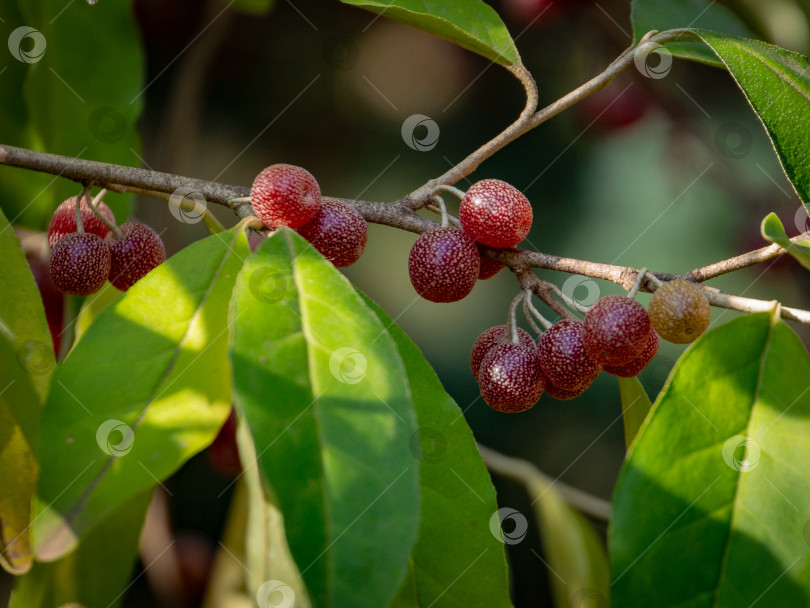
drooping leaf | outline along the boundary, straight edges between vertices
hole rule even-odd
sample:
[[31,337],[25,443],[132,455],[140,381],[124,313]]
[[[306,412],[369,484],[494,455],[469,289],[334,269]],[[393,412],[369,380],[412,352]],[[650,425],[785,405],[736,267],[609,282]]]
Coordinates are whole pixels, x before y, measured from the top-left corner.
[[55,606],[78,606],[115,608],[120,606],[132,577],[138,550],[138,542],[143,522],[152,492],[147,491],[131,498],[84,538],[74,551],[59,560],[49,563],[36,563],[28,574],[16,579],[9,608],[51,608]]
[[775,213],[771,213],[762,221],[761,231],[764,238],[781,246],[803,266],[810,270],[810,240],[797,242],[792,242],[786,233],[783,225]]
[[235,333],[232,354],[235,396],[253,436],[261,472],[283,515],[287,541],[315,606],[381,606],[389,604],[404,576],[419,524],[418,466],[409,449],[409,440],[417,428],[403,364],[390,337],[345,277],[295,233],[282,228],[260,246],[240,273],[230,314]]
[[764,126],[777,153],[784,171],[806,208],[810,209],[810,151],[803,134],[810,128],[810,62],[807,57],[760,41],[726,36],[705,30],[696,30],[695,34],[708,44],[722,61],[741,89]]
[[804,463],[810,460],[810,357],[797,335],[774,314],[760,313],[739,317],[704,334],[683,354],[632,447],[614,493],[614,515],[610,530],[614,606],[735,608],[741,606],[798,606],[807,604],[810,575],[808,568],[807,519],[810,507]]
[[470,429],[457,405],[444,389],[435,373],[418,348],[384,311],[369,299],[365,298],[367,304],[381,320],[386,332],[395,342],[405,366],[419,426],[417,433],[411,439],[411,448],[419,463],[422,498],[422,512],[419,536],[412,555],[412,576],[406,582],[397,607],[402,608],[407,605],[445,607],[464,607],[478,605],[490,607],[511,606],[508,590],[508,575],[504,553],[504,544],[490,532],[489,522],[498,509],[494,488],[477,448]]
[[626,447],[629,448],[651,408],[652,404],[643,386],[637,377],[627,378],[618,377],[622,407]]
[[504,23],[493,9],[481,0],[340,0],[346,4],[351,4],[401,22],[439,37],[481,55],[494,62],[506,67],[522,65],[519,53]]
[[[29,60],[33,61],[25,79],[24,96],[32,125],[43,149],[49,152],[131,166],[139,164],[137,122],[143,106],[144,80],[144,58],[137,25],[133,18],[131,2],[100,2],[93,7],[84,2],[65,3],[60,0],[29,0],[19,3],[24,22],[18,25],[36,29],[20,42],[25,50],[31,44]],[[72,182],[56,180],[51,189],[54,205],[71,196],[77,195],[79,188]],[[131,196],[111,196],[106,199],[119,221],[128,217]]]
[[155,269],[100,315],[56,371],[39,435],[41,474],[37,490],[35,540],[38,558],[47,561],[63,556],[81,538],[131,497],[157,484],[212,441],[228,414],[231,402],[227,313],[235,277],[249,251],[245,235],[236,228],[194,243]]
[[0,331],[0,489],[0,566],[16,575],[26,572],[31,566],[33,558],[30,545],[31,503],[38,473],[38,466],[35,451],[35,440],[42,404],[41,398],[35,391],[28,368],[18,360],[18,348]]
[[[660,31],[684,28],[703,28],[725,34],[751,37],[751,33],[738,17],[726,7],[712,0],[633,0],[631,18],[634,39],[636,43],[649,31],[656,30]],[[666,49],[674,55],[718,66],[722,65],[714,53],[698,40],[685,40],[666,44]]]

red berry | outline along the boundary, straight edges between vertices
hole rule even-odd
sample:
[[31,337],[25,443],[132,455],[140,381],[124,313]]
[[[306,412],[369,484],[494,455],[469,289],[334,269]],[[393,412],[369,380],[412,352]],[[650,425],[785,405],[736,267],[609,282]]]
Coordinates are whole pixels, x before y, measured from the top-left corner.
[[582,394],[587,388],[587,387],[580,390],[567,391],[559,388],[546,381],[544,392],[556,400],[570,400]]
[[501,343],[492,348],[482,362],[479,371],[479,384],[482,396],[488,405],[498,411],[511,413],[524,411],[530,408],[538,401],[544,390],[545,382],[540,367],[535,348],[513,343]]
[[470,293],[476,282],[480,271],[480,256],[474,242],[461,230],[450,227],[439,227],[423,233],[414,244],[409,254],[409,275],[414,288],[424,298],[433,302],[452,302],[460,300]]
[[[471,353],[470,360],[471,368],[473,375],[477,382],[481,363],[491,349],[500,343],[506,329],[506,325],[498,325],[490,328],[481,333],[474,343]],[[516,328],[519,341],[520,344],[530,348],[535,348],[535,343],[530,334],[521,328]]]
[[298,228],[313,220],[321,204],[321,195],[319,186],[314,176],[302,167],[286,164],[275,164],[264,169],[254,180],[250,194],[251,202],[256,216],[269,227],[276,228],[283,225],[293,228]]
[[368,231],[366,221],[354,208],[334,200],[323,200],[321,205],[313,220],[296,230],[308,241],[326,258],[337,267],[346,267],[356,262],[361,256],[366,246]]
[[165,261],[165,249],[159,236],[152,228],[137,221],[129,221],[118,227],[123,234],[123,238],[118,240],[112,232],[105,239],[109,245],[112,257],[112,262],[109,274],[110,282],[120,290],[125,291],[153,269]]
[[[49,245],[52,249],[58,240],[66,234],[75,233],[77,229],[75,214],[76,201],[78,197],[72,197],[61,203],[54,212],[48,230],[48,239]],[[81,212],[84,232],[95,234],[103,239],[108,233],[110,229],[93,213],[88,204],[85,197],[81,203]],[[114,214],[104,202],[99,202],[98,210],[114,224],[115,220]]]
[[460,204],[459,219],[465,232],[475,241],[491,247],[506,248],[515,246],[526,237],[532,225],[532,208],[527,198],[518,190],[509,184],[498,179],[485,179],[474,184],[468,189]]
[[585,327],[583,339],[586,350],[593,359],[604,366],[620,366],[630,362],[641,354],[648,342],[651,325],[646,311],[641,304],[625,296],[612,295],[599,299],[586,315],[584,323]]
[[481,280],[486,280],[491,278],[506,267],[504,264],[495,260],[484,253],[481,245],[477,244],[480,256],[480,269],[478,279]]
[[627,378],[636,376],[647,366],[657,353],[659,346],[659,338],[655,330],[651,329],[649,334],[648,341],[644,349],[639,356],[630,362],[621,366],[605,366],[604,370],[613,375]]
[[588,388],[600,373],[602,368],[586,351],[583,341],[584,326],[581,321],[573,319],[566,319],[554,323],[540,338],[538,342],[538,355],[543,373],[548,382],[552,384],[561,391],[577,391],[581,392]]
[[61,237],[54,246],[51,255],[50,264],[51,276],[55,285],[61,292],[79,296],[89,295],[99,290],[106,281],[110,271],[111,261],[111,253],[105,241],[95,234],[74,232]]

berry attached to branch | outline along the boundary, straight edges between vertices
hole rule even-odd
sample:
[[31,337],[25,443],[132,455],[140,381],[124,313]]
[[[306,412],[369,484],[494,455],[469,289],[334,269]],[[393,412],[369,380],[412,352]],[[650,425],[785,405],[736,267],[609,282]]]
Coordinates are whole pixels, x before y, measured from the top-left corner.
[[354,209],[340,202],[331,200],[323,200],[321,205],[314,218],[296,231],[308,241],[327,259],[338,267],[346,267],[356,262],[361,256],[364,251],[367,241],[368,229],[365,219]]
[[105,239],[110,249],[111,257],[111,266],[109,272],[109,280],[117,288],[123,291],[127,290],[150,271],[162,263],[166,258],[164,246],[159,236],[151,227],[136,221],[130,221],[120,225],[120,230],[123,236],[120,240],[111,233]]
[[580,320],[566,319],[554,323],[538,340],[538,354],[541,367],[547,382],[561,391],[577,394],[585,391],[593,382],[601,371],[602,367],[586,351],[583,340],[584,326]]
[[622,366],[632,361],[641,354],[648,342],[651,325],[646,311],[641,304],[626,296],[610,295],[599,299],[585,316],[583,340],[587,353],[602,366]]
[[651,329],[649,335],[647,344],[639,356],[630,362],[620,366],[605,366],[603,370],[615,376],[627,378],[637,376],[651,361],[657,353],[659,346],[659,337],[655,330]]
[[467,191],[460,204],[459,217],[463,229],[473,240],[484,245],[500,248],[513,247],[525,238],[531,228],[532,220],[532,208],[527,198],[518,190],[509,184],[498,179],[486,179],[473,184]]
[[292,228],[299,228],[313,220],[321,204],[321,194],[319,186],[314,176],[304,168],[287,164],[275,164],[264,169],[254,180],[250,193],[250,199],[255,214],[264,224],[271,228],[277,228],[283,225]]
[[[491,349],[499,344],[508,340],[507,329],[507,325],[499,325],[490,328],[481,333],[474,343],[471,353],[470,359],[471,369],[474,377],[478,382],[479,370],[482,362]],[[530,334],[520,327],[516,328],[519,343],[529,348],[534,348],[535,344]]]
[[649,314],[652,325],[662,338],[676,344],[684,344],[692,342],[708,328],[711,318],[711,311],[709,303],[701,288],[697,285],[685,280],[677,279],[662,284],[652,295],[649,305]]
[[499,344],[492,349],[483,360],[479,370],[479,385],[482,396],[487,404],[495,410],[508,413],[515,413],[527,410],[534,406],[540,398],[545,387],[545,380],[542,374],[535,348],[510,342]]
[[[58,240],[67,234],[77,232],[76,215],[76,201],[78,197],[71,197],[60,204],[55,210],[48,228],[48,238],[49,246],[53,249]],[[95,234],[103,239],[111,231],[90,208],[86,199],[83,198],[80,208],[84,232]],[[114,224],[116,219],[110,208],[101,201],[98,205],[98,210],[102,213]]]
[[414,244],[409,255],[409,274],[412,283],[418,294],[429,301],[440,303],[460,301],[471,292],[478,278],[480,267],[480,255],[474,243],[464,231],[449,227],[439,227],[423,233]]
[[80,233],[74,232],[61,237],[53,247],[50,262],[51,276],[54,284],[61,292],[79,296],[85,296],[96,292],[101,288],[109,276],[111,264],[111,252],[105,241],[96,234],[86,232]]
[[479,280],[487,280],[491,278],[506,267],[504,264],[495,260],[484,253],[481,245],[477,244],[480,256],[480,263]]

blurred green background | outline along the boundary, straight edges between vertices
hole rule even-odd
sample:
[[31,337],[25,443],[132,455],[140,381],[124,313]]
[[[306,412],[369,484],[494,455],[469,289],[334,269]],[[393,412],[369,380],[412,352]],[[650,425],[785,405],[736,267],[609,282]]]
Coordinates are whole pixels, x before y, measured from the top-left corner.
[[[371,200],[396,200],[450,167],[511,123],[523,107],[523,89],[506,71],[477,56],[421,32],[334,1],[310,0],[278,1],[269,14],[257,17],[236,13],[218,0],[138,0],[133,4],[147,53],[147,90],[141,124],[143,165],[158,170],[248,186],[264,166],[279,162],[300,164],[314,173],[326,195]],[[540,126],[483,164],[471,178],[499,177],[524,191],[534,206],[534,225],[524,246],[553,254],[679,273],[767,245],[758,233],[762,217],[775,210],[792,236],[810,227],[759,122],[725,71],[677,59],[667,77],[650,80],[631,68],[602,93]],[[407,255],[416,235],[371,225],[366,253],[346,274],[393,317],[417,343],[465,414],[479,443],[534,462],[543,472],[608,500],[624,455],[618,384],[604,373],[586,394],[568,403],[545,397],[528,413],[507,416],[490,410],[480,398],[468,364],[469,350],[480,331],[505,322],[508,304],[519,286],[508,271],[478,285],[464,302],[440,305],[418,299],[407,277]],[[539,86],[541,104],[550,103],[600,71],[630,43],[629,1],[558,0],[536,20],[544,1],[502,0],[492,3],[505,20]],[[198,456],[167,483],[173,526],[188,546],[189,580],[204,579],[207,556],[214,552],[230,494],[220,494],[231,478],[211,469],[212,455]],[[712,281],[711,285],[738,294],[808,308],[810,284],[796,262],[786,258]],[[807,6],[792,0],[738,0],[724,3],[737,9],[758,36],[804,54],[810,44]],[[509,547],[515,606],[549,605],[548,577],[534,523],[525,542]],[[160,200],[138,199],[133,213],[163,233],[169,255],[206,234],[204,224],[180,224]],[[400,133],[403,122],[415,113],[429,117],[439,125],[439,142],[426,152],[412,149]],[[645,388],[654,397],[683,348],[663,343],[655,360],[640,376]],[[495,478],[501,504],[531,514],[527,496],[520,486]],[[125,606],[155,605],[161,602],[146,585],[149,575],[132,587]],[[538,274],[585,300],[590,292],[587,284],[574,289],[566,275],[541,270]],[[601,295],[621,292],[615,285],[594,282]],[[715,309],[712,323],[728,321],[735,313]],[[213,210],[225,224],[235,221],[224,209]],[[194,606],[193,591],[178,600]],[[795,327],[809,344],[810,330]],[[446,196],[452,212],[458,203]]]

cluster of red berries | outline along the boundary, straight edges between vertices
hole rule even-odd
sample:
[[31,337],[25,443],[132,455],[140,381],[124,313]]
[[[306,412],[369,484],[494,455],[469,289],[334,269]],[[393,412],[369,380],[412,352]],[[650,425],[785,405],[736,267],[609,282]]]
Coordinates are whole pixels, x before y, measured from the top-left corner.
[[77,226],[76,217],[77,197],[72,197],[59,205],[55,211],[48,228],[48,240],[51,248],[50,269],[54,285],[63,293],[81,296],[92,294],[99,290],[108,279],[116,288],[125,291],[146,274],[165,260],[165,250],[161,239],[153,229],[139,222],[131,221],[124,223],[113,232],[101,218],[101,213],[113,227],[116,219],[109,207],[104,202],[99,202],[97,208],[98,213],[94,212],[86,198],[81,201],[81,226]]
[[476,341],[471,352],[471,367],[485,401],[493,409],[504,412],[520,412],[531,408],[544,392],[557,399],[568,400],[582,394],[603,370],[618,377],[632,377],[638,375],[650,362],[658,351],[659,336],[678,344],[692,342],[707,329],[710,321],[710,306],[701,289],[688,281],[674,280],[659,287],[651,299],[648,313],[641,304],[628,297],[615,295],[603,297],[586,313],[584,321],[566,318],[553,324],[542,334],[536,344],[528,333],[518,327],[511,337],[505,325],[493,327],[482,333]]
[[255,178],[250,193],[251,202],[255,215],[269,228],[275,229],[284,226],[293,228],[327,259],[339,267],[349,266],[360,258],[366,246],[368,230],[365,220],[354,208],[333,199],[322,199],[319,185],[314,176],[302,167],[286,164],[275,164],[265,169]]
[[497,248],[512,248],[524,239],[530,230],[532,222],[532,208],[527,198],[518,190],[506,182],[495,179],[485,179],[472,185],[463,196],[459,210],[461,229],[452,227],[440,227],[429,230],[421,235],[412,247],[409,257],[409,273],[412,284],[419,295],[432,302],[453,302],[463,299],[471,292],[477,280],[491,278],[505,266],[484,254],[482,246]]

